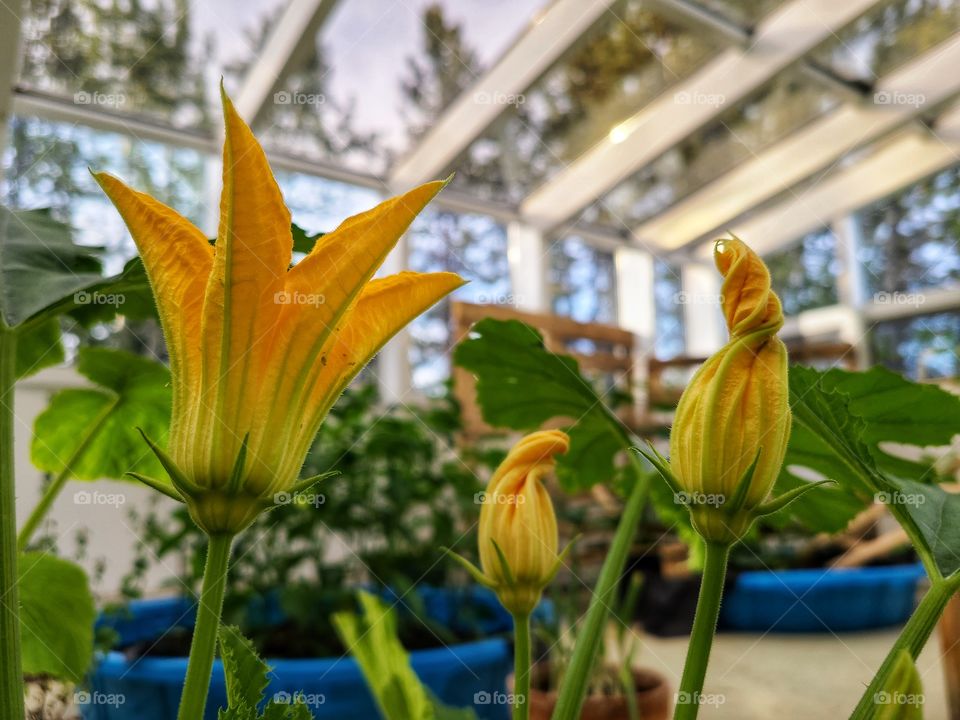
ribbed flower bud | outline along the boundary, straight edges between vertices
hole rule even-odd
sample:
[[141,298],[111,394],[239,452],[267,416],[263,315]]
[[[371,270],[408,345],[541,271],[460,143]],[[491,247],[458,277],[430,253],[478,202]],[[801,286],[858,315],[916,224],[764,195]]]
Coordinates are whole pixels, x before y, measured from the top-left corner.
[[515,615],[527,615],[537,606],[543,589],[554,576],[559,563],[557,521],[552,503],[542,479],[555,466],[555,455],[567,452],[570,438],[560,430],[538,431],[525,437],[516,444],[493,475],[486,490],[479,522],[479,552],[482,570],[488,584],[494,588],[505,608]]
[[780,301],[772,290],[770,275],[760,257],[737,238],[718,240],[714,252],[716,265],[723,276],[722,306],[731,339],[699,369],[681,397],[670,437],[670,471],[679,490],[686,495],[695,527],[707,541],[732,542],[743,535],[771,491],[783,462],[792,418],[788,401],[788,368],[786,347],[776,334],[784,323]]

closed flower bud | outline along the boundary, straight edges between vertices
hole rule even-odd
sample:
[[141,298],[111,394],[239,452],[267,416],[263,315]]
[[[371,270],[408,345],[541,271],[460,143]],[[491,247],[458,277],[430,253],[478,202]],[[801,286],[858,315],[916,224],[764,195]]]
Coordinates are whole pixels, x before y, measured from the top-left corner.
[[782,465],[790,432],[791,416],[788,400],[788,368],[786,347],[776,334],[784,323],[780,301],[772,290],[769,272],[760,258],[738,238],[719,240],[715,248],[715,262],[724,279],[722,290],[723,311],[730,335],[729,341],[700,368],[681,397],[670,437],[670,473],[679,490],[687,495],[695,528],[707,541],[732,542],[743,535],[771,491]]
[[494,474],[486,490],[479,523],[479,551],[482,570],[488,584],[495,589],[504,607],[516,615],[527,615],[537,606],[543,589],[555,574],[559,563],[557,522],[551,499],[541,479],[555,466],[555,455],[567,452],[570,438],[562,431],[550,430],[531,433],[516,444]]

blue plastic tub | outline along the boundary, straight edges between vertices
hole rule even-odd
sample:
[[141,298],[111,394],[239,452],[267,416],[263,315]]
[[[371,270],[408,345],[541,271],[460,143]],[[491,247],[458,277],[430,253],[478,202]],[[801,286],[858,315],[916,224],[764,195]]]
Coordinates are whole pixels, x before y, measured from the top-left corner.
[[[86,720],[175,720],[187,664],[186,657],[145,657],[131,661],[115,650],[100,658],[90,680],[89,701],[80,707]],[[474,642],[411,652],[411,664],[420,678],[441,701],[455,707],[471,706],[482,719],[505,720],[508,711],[504,705],[475,703],[475,699],[505,692],[505,678],[512,670],[512,653],[506,638],[494,638]],[[267,696],[289,697],[302,692],[316,719],[371,720],[379,716],[356,661],[349,657],[291,660],[267,659],[273,670]],[[195,620],[191,602],[183,597],[132,602],[126,616],[102,618],[97,623],[116,629],[123,645],[157,638],[172,627],[190,627]],[[465,593],[427,587],[418,591],[430,616],[449,624],[459,602],[480,603],[486,618],[487,590],[480,588]],[[217,709],[227,704],[222,666],[218,660],[215,664],[205,720],[216,720]],[[510,619],[493,612],[484,624],[492,632],[510,628]],[[503,612],[499,605],[489,605],[489,609]]]
[[810,633],[859,631],[901,624],[909,617],[914,608],[918,582],[925,574],[921,564],[844,569],[813,569],[770,571],[749,571],[738,574],[723,600],[720,617],[720,629],[759,632]]

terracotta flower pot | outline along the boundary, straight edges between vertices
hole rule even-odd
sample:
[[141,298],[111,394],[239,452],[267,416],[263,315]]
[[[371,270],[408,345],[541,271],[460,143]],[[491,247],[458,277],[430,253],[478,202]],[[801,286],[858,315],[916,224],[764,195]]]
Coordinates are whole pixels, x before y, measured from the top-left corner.
[[[642,720],[669,720],[671,707],[669,687],[665,678],[656,672],[645,669],[635,669],[634,680],[637,690],[637,704]],[[590,695],[586,700],[581,712],[581,720],[629,720],[626,698],[622,696]],[[558,698],[558,692],[554,690],[546,691],[536,688],[538,678],[546,677],[546,667],[534,667],[534,682],[529,696],[530,710],[530,720],[550,720]],[[513,676],[508,677],[508,688],[514,688]]]

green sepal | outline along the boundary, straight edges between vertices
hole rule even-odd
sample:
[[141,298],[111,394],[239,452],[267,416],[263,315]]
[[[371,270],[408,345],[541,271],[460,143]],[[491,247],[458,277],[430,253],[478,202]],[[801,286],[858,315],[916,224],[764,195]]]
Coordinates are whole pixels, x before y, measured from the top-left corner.
[[227,492],[233,494],[238,493],[242,487],[243,474],[245,469],[249,438],[249,432],[247,432],[244,437],[237,455],[227,486]]
[[301,493],[307,491],[320,482],[326,479],[340,475],[341,471],[335,470],[318,474],[304,479],[298,480],[291,488],[290,493],[295,494]]
[[738,483],[733,496],[730,502],[725,504],[725,509],[732,514],[738,512],[743,506],[746,500],[762,450],[760,446],[752,462],[744,472]]
[[643,457],[652,464],[669,487],[675,496],[684,494],[685,492],[680,486],[669,467],[669,462],[654,446],[648,439],[647,444],[649,448],[649,452],[637,447],[629,448]]
[[516,581],[507,559],[499,544],[492,537],[490,540],[493,545],[499,561],[504,576],[508,587],[512,588],[516,586]]
[[837,485],[836,481],[828,479],[807,484],[793,489],[773,499],[754,508],[751,513],[756,516],[764,516],[777,512],[815,488],[825,485]]
[[165,495],[170,498],[180,502],[185,502],[183,496],[179,493],[175,487],[161,480],[136,472],[128,471],[124,475],[132,478]]
[[168,474],[172,483],[182,496],[186,497],[202,493],[203,489],[188,479],[164,450],[151,440],[143,429],[138,427],[137,429],[150,449],[158,459]]
[[581,538],[582,534],[577,534],[565,547],[559,554],[555,563],[548,575],[543,586],[549,585],[553,581],[560,569],[565,563],[566,558],[568,557],[575,543]]
[[468,560],[457,553],[446,547],[441,547],[441,551],[460,565],[471,575],[476,582],[489,589],[495,590],[497,585],[472,563]]

